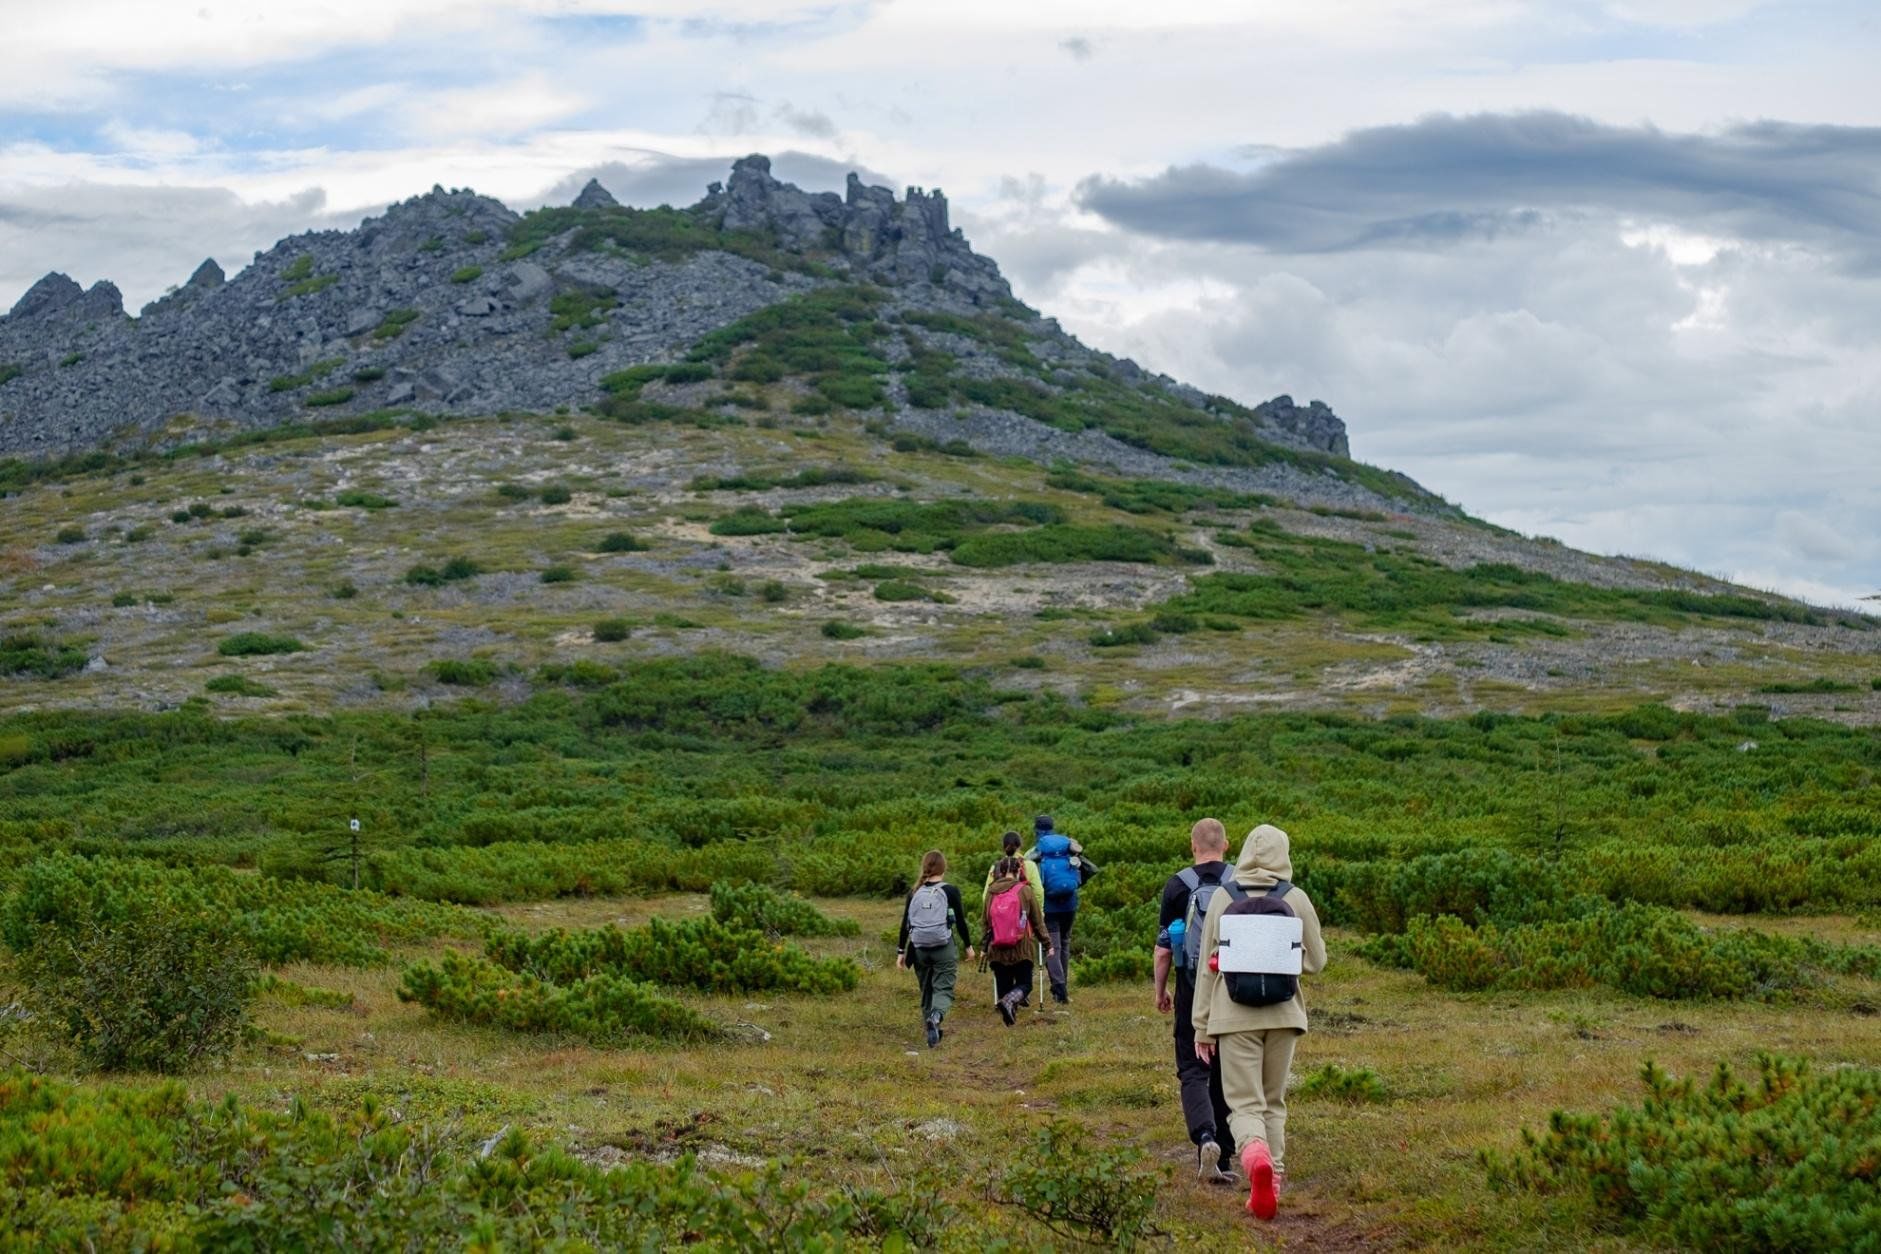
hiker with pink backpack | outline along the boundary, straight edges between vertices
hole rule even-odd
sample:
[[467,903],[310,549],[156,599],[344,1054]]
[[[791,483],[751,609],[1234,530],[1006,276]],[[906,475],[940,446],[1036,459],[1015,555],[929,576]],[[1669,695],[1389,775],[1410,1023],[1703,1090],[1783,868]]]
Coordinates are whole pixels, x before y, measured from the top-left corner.
[[995,981],[995,1006],[1007,1026],[1015,1024],[1018,1008],[1026,1003],[1032,993],[1036,947],[1043,941],[1049,956],[1048,936],[1041,903],[1027,875],[1025,860],[1009,854],[994,864],[985,897],[983,947]]
[[1196,1057],[1205,1064],[1218,1064],[1232,1132],[1250,1188],[1247,1209],[1262,1220],[1272,1220],[1285,1183],[1286,1117],[1285,1095],[1294,1048],[1309,1024],[1300,989],[1300,975],[1317,973],[1325,967],[1326,953],[1315,909],[1306,894],[1292,883],[1289,837],[1280,829],[1263,823],[1248,834],[1229,883],[1212,895],[1203,921],[1192,1013]]

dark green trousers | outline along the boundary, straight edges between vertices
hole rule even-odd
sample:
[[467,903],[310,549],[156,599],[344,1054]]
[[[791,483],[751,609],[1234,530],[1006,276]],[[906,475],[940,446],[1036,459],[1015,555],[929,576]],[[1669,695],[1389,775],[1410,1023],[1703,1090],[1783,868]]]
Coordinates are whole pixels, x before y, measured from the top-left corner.
[[947,944],[925,948],[909,947],[909,962],[917,977],[921,993],[921,1010],[923,1022],[933,1015],[944,1017],[952,1007],[958,970],[958,953],[955,942],[950,940]]

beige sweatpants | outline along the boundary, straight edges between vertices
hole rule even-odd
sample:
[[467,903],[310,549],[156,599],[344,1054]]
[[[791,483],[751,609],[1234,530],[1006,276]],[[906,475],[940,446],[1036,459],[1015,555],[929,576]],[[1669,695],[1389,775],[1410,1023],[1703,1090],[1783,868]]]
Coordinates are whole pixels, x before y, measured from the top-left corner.
[[1300,1032],[1294,1027],[1229,1033],[1217,1037],[1223,1093],[1231,1112],[1230,1123],[1236,1145],[1243,1147],[1258,1139],[1266,1142],[1276,1170],[1284,1170],[1286,1109],[1285,1094],[1290,1066]]

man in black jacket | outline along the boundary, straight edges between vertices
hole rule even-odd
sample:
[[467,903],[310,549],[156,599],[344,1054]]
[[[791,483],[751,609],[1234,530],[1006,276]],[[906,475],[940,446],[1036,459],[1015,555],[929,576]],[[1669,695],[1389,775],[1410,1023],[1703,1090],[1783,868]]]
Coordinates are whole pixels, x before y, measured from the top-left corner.
[[[1225,825],[1212,817],[1195,823],[1191,832],[1192,866],[1168,879],[1162,895],[1157,945],[1154,954],[1155,1000],[1159,1013],[1174,1011],[1175,1060],[1182,1105],[1191,1140],[1197,1147],[1198,1176],[1211,1182],[1233,1184],[1234,1147],[1218,1059],[1205,1064],[1196,1056],[1191,1019],[1195,986],[1194,974],[1187,961],[1195,947],[1187,945],[1186,928],[1199,929],[1209,896],[1231,876]],[[1175,976],[1173,998],[1169,987],[1172,968]],[[1194,899],[1198,907],[1191,917],[1190,904]]]

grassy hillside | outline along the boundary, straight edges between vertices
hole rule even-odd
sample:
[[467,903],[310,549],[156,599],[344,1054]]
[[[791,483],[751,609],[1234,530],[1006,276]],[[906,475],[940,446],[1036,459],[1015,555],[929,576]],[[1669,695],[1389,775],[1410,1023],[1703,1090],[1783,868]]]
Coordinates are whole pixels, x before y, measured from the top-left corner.
[[[1479,524],[1385,471],[1266,443],[1234,419],[1186,425],[1151,392],[1045,365],[1013,314],[955,324],[835,287],[702,343],[690,359],[611,376],[588,411],[447,421],[387,413],[142,455],[0,470],[0,1007],[0,1210],[0,1247],[392,1243],[423,1247],[1006,1248],[1183,1241],[1320,1248],[1643,1249],[1707,1236],[1739,1249],[1856,1248],[1871,1231],[1881,965],[1881,672],[1875,624],[1646,562],[1596,558]],[[1296,1062],[1289,1190],[1278,1225],[1253,1231],[1233,1198],[1195,1183],[1149,977],[1157,892],[1202,814],[1291,831],[1297,875],[1329,925],[1332,966],[1307,989],[1314,1024]],[[927,848],[945,850],[973,910],[1001,832],[1050,809],[1103,866],[1076,925],[1073,1001],[1004,1028],[971,970],[942,1049],[922,1048],[912,980],[892,967],[897,903]],[[987,386],[1058,433],[1100,429],[1161,455],[1155,469],[989,455],[963,436]],[[1760,1129],[1754,1150],[1726,1133],[1740,1115]]]

